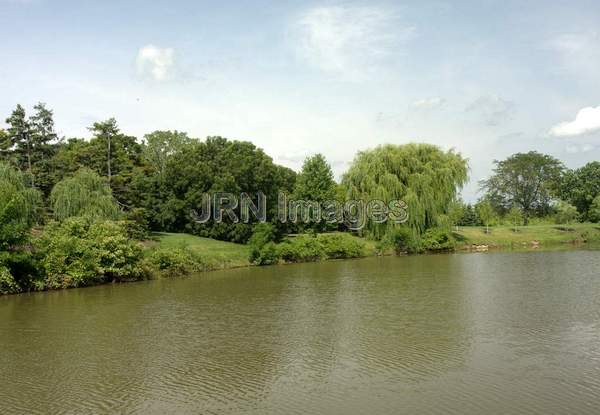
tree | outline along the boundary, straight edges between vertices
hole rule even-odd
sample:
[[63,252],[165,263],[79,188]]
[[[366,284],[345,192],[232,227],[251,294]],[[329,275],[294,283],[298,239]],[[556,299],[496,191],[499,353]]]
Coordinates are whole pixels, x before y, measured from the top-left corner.
[[95,139],[105,145],[106,163],[106,172],[108,179],[108,185],[111,186],[112,174],[112,159],[113,153],[112,142],[116,136],[120,133],[116,120],[113,117],[103,122],[95,122],[89,129],[93,134]]
[[70,217],[81,216],[104,219],[120,219],[121,213],[118,205],[105,181],[96,173],[88,169],[82,169],[72,177],[64,179],[56,184],[50,195],[50,202],[55,220],[63,221]]
[[560,161],[550,156],[531,151],[527,153],[517,153],[502,161],[494,161],[496,166],[493,175],[488,179],[481,182],[481,189],[485,191],[488,199],[498,209],[506,211],[515,205],[520,208],[524,216],[525,225],[533,214],[546,214],[550,211],[552,196],[558,186],[564,167]]
[[579,215],[576,207],[572,205],[567,202],[562,201],[558,201],[556,205],[556,222],[559,224],[568,224],[578,219]]
[[32,154],[33,144],[31,138],[31,134],[29,122],[27,121],[25,109],[18,103],[17,107],[6,121],[9,126],[8,131],[9,139],[12,146],[16,147],[17,152],[20,157],[19,162],[24,158],[30,178],[31,186],[35,187],[35,181],[32,168],[33,163],[32,158]]
[[14,245],[22,243],[27,240],[31,228],[38,218],[38,210],[41,205],[41,196],[38,191],[28,186],[26,177],[19,171],[14,169],[7,164],[0,162],[0,250],[4,250]]
[[188,137],[187,133],[175,131],[155,131],[144,136],[144,142],[142,152],[144,158],[161,178],[164,177],[169,159],[183,148],[187,144],[189,144],[191,139]]
[[[421,234],[428,228],[437,226],[442,216],[446,214],[450,203],[455,199],[459,189],[466,183],[468,176],[467,160],[452,150],[445,152],[436,146],[428,144],[408,144],[404,145],[386,145],[358,153],[342,181],[349,199],[373,200],[378,199],[388,203],[393,200],[403,200],[408,208],[408,224],[416,234]],[[368,221],[367,227],[374,234],[380,236],[386,232],[385,228],[391,224],[378,224]]]
[[600,193],[599,195],[595,197],[591,205],[587,215],[589,220],[596,223],[600,222]]
[[589,212],[592,204],[595,199],[600,193],[600,162],[596,161],[589,163],[582,167],[573,171],[567,171],[562,179],[560,189],[560,197],[564,200],[574,205],[584,218],[589,219]]
[[[299,200],[315,202],[322,204],[326,202],[335,200],[336,196],[337,188],[330,165],[322,154],[317,154],[306,158],[303,164],[301,172],[297,175],[294,191],[294,196],[295,200]],[[319,218],[319,222],[305,226],[305,227],[321,230],[325,230],[328,226]]]
[[451,224],[451,225],[455,226],[456,231],[458,231],[458,227],[462,219],[465,215],[466,205],[460,200],[456,200],[449,205],[448,212],[448,218]]
[[512,206],[510,210],[507,212],[506,217],[507,221],[512,225],[513,225],[513,231],[517,233],[517,226],[520,226],[523,222],[523,216],[520,209],[516,206]]
[[45,104],[40,102],[34,106],[34,114],[27,119],[25,109],[19,104],[6,121],[9,125],[8,133],[0,134],[0,152],[4,159],[11,159],[20,169],[28,171],[31,187],[39,187],[47,193],[50,186],[48,181],[49,175],[48,162],[54,151],[53,141],[57,141],[57,136],[54,130],[53,112],[46,108]]
[[477,204],[475,208],[479,217],[485,226],[486,228],[485,232],[490,233],[489,227],[493,224],[497,217],[496,213],[492,205],[489,200],[485,199]]

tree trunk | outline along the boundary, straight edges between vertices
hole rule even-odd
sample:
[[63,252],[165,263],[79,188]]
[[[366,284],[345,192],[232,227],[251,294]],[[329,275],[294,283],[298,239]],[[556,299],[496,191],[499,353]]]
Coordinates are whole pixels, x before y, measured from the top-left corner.
[[109,135],[108,139],[108,143],[107,158],[107,168],[108,184],[110,188],[111,186],[111,138]]

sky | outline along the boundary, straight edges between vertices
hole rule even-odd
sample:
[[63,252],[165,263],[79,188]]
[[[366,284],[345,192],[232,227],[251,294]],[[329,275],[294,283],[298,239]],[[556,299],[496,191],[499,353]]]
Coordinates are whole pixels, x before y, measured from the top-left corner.
[[572,169],[600,158],[600,2],[594,1],[352,1],[118,1],[0,0],[0,121],[10,114],[17,102],[29,109],[40,100],[54,110],[57,129],[62,136],[89,138],[88,125],[115,116],[123,132],[139,137],[158,129],[175,129],[203,139],[211,134],[252,142],[266,151],[277,162],[299,171],[305,157],[315,153],[324,153],[339,179],[357,152],[385,143],[425,142],[461,152],[470,162],[470,181],[463,191],[464,200],[473,201],[478,197],[478,181],[490,175],[494,161],[515,153],[535,150],[556,156]]

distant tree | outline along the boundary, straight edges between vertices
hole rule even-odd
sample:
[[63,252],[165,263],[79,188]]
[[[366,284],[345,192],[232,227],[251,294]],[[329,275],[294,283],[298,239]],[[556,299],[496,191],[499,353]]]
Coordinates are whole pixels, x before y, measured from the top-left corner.
[[37,186],[47,191],[48,185],[48,162],[54,151],[52,143],[58,138],[54,130],[53,112],[46,108],[45,104],[40,102],[34,106],[34,114],[27,119],[25,109],[19,104],[6,121],[9,126],[8,132],[4,136],[0,135],[0,152],[7,158],[14,160],[21,170],[25,170],[29,173],[31,186]]
[[[466,183],[468,176],[467,160],[454,151],[443,152],[439,147],[428,144],[408,144],[404,145],[386,145],[358,153],[342,180],[349,198],[367,200],[379,199],[387,203],[393,200],[403,200],[408,208],[408,225],[415,234],[420,235],[428,228],[440,225],[439,220],[445,215],[450,204],[455,198],[460,188]],[[369,221],[366,228],[381,237],[389,224],[377,224]]]
[[522,225],[523,221],[523,216],[521,210],[516,206],[512,206],[510,210],[508,211],[506,215],[506,219],[513,227],[513,231],[517,233],[517,226],[518,226]]
[[[336,200],[337,185],[335,181],[331,167],[325,158],[322,154],[316,154],[306,158],[303,164],[301,172],[297,176],[293,195],[296,200],[313,201],[322,205],[326,202]],[[310,228],[317,230],[324,230],[329,227],[320,219],[319,223],[310,224],[303,227]]]
[[590,219],[588,216],[592,203],[600,193],[600,162],[593,161],[578,169],[566,172],[561,182],[560,189],[560,196],[563,200],[567,201],[576,207],[579,212],[583,215],[584,219]]
[[72,177],[64,179],[56,184],[50,195],[50,202],[55,220],[63,221],[68,218],[78,216],[82,216],[101,219],[118,219],[122,216],[119,207],[104,179],[94,172],[88,169],[82,169]]
[[38,210],[42,203],[41,196],[38,190],[29,187],[26,177],[19,171],[13,168],[6,163],[0,162],[0,250],[5,250],[14,245],[24,242],[29,235],[29,231],[38,218]]
[[457,231],[459,226],[461,221],[465,214],[466,205],[460,200],[456,200],[449,205],[448,212],[448,217],[450,222],[453,227],[454,225]]
[[8,131],[9,139],[12,146],[16,147],[16,151],[19,156],[19,167],[22,167],[20,162],[24,159],[29,176],[30,182],[32,187],[35,186],[35,179],[33,173],[33,145],[29,122],[27,121],[25,110],[19,103],[6,122],[9,126]]
[[497,215],[492,205],[489,200],[485,199],[477,204],[475,208],[480,219],[486,228],[486,233],[490,233],[489,227],[494,223],[497,218]]
[[95,122],[89,129],[93,134],[95,139],[105,146],[106,162],[106,172],[109,187],[111,186],[112,176],[113,141],[120,132],[116,121],[113,117],[103,122]]
[[596,223],[600,222],[600,193],[599,195],[595,197],[591,205],[587,215],[589,220]]
[[160,177],[164,177],[166,170],[168,160],[192,140],[188,137],[187,133],[175,131],[155,131],[144,136],[144,141],[142,153],[144,158],[150,165],[153,169]]
[[5,161],[9,158],[12,145],[9,135],[5,130],[0,128],[0,160],[4,160]]
[[572,205],[567,202],[562,201],[558,201],[556,205],[556,222],[559,224],[568,224],[577,220],[579,216],[578,212],[576,207]]
[[465,204],[463,210],[463,215],[460,219],[458,223],[459,226],[477,226],[482,224],[475,209],[472,204]]
[[486,197],[494,204],[497,209],[508,210],[514,205],[520,208],[524,216],[524,221],[526,225],[530,216],[537,214],[547,214],[550,210],[552,197],[558,186],[564,167],[560,161],[550,156],[531,151],[527,153],[517,153],[502,161],[494,161],[496,166],[493,174],[490,178],[481,182],[481,187],[486,193]]

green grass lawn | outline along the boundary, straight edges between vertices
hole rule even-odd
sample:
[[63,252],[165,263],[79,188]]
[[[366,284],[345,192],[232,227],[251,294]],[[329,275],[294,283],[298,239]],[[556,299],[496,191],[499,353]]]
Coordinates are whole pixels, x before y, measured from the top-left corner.
[[199,253],[205,256],[228,262],[226,268],[235,267],[246,266],[250,265],[248,260],[249,254],[249,248],[245,245],[215,240],[182,233],[169,233],[157,232],[152,235],[158,239],[158,243],[161,248],[181,248],[186,247]]
[[538,241],[541,246],[573,242],[578,243],[582,243],[586,241],[593,242],[600,242],[600,225],[588,223],[577,223],[566,225],[558,225],[554,224],[542,225],[521,226],[517,227],[515,232],[514,228],[505,226],[500,226],[490,227],[491,233],[484,233],[485,227],[459,227],[454,234],[460,246],[473,245],[488,245],[501,248],[525,246],[531,246],[533,241]]

